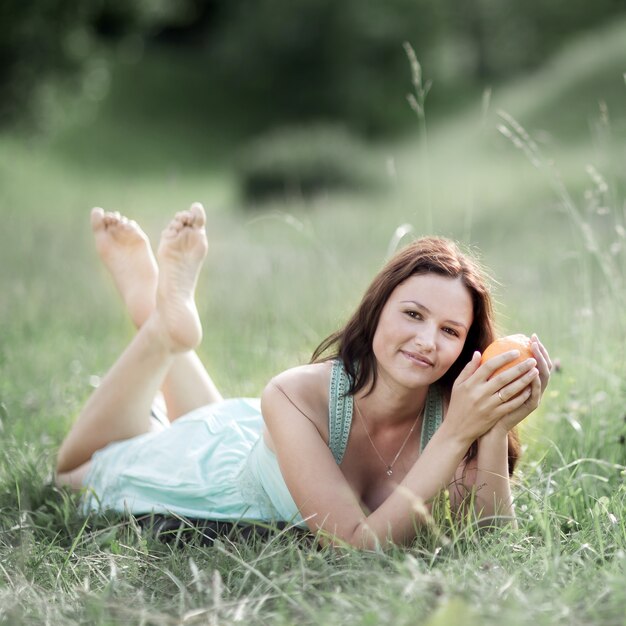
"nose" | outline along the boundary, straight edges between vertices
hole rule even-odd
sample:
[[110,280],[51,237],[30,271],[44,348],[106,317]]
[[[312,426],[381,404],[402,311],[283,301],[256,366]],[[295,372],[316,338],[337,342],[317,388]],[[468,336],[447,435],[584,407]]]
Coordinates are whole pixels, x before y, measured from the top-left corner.
[[423,324],[416,333],[414,340],[415,345],[424,352],[429,352],[435,350],[435,335],[436,331],[430,324]]

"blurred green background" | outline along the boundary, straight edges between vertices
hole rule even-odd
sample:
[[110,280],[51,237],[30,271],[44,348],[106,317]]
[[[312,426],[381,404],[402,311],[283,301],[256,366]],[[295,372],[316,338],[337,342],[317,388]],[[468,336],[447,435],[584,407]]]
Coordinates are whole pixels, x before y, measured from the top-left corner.
[[[132,332],[108,280],[100,274],[89,236],[88,209],[96,204],[138,219],[154,241],[172,213],[199,199],[207,206],[212,249],[197,297],[206,324],[202,354],[226,394],[258,394],[265,380],[280,369],[305,360],[314,346],[345,319],[376,269],[401,239],[431,232],[450,236],[479,251],[493,272],[502,332],[538,332],[566,365],[565,387],[597,384],[619,388],[624,359],[613,347],[624,338],[624,212],[626,12],[620,2],[477,0],[388,0],[384,2],[313,0],[164,0],[123,2],[119,0],[4,0],[0,5],[0,329],[0,399],[6,428],[27,439],[42,431],[57,442],[90,389],[89,377],[106,369]],[[412,66],[404,43],[411,45],[419,62]]]
[[[105,114],[117,117],[117,133],[137,124],[149,139],[158,127],[161,139],[202,137],[205,148],[193,155],[203,160],[223,155],[225,147],[267,130],[321,121],[345,125],[351,131],[370,138],[396,136],[405,132],[412,122],[405,100],[410,75],[402,43],[409,42],[436,85],[429,97],[429,114],[434,120],[461,109],[480,95],[486,86],[494,87],[538,70],[575,37],[614,22],[626,14],[623,4],[615,0],[582,1],[444,0],[390,0],[382,2],[315,0],[156,0],[152,1],[88,0],[78,3],[67,0],[4,0],[0,6],[0,122],[6,127],[18,121],[51,133],[79,121],[92,131]],[[559,126],[570,131],[584,122],[579,113],[593,113],[587,106],[606,96],[594,90],[606,88],[605,77],[598,75],[576,99],[584,100],[572,111],[565,111]]]
[[[626,10],[619,0],[379,0],[0,0],[0,564],[0,623],[201,623],[219,615],[224,577],[224,623],[301,623],[312,606],[318,623],[453,623],[461,610],[470,622],[489,624],[623,623],[626,362]],[[326,560],[268,544],[250,559],[250,550],[174,551],[164,558],[129,526],[88,532],[72,501],[51,488],[56,448],[92,389],[135,332],[93,248],[88,209],[97,204],[139,220],[154,244],[173,213],[198,200],[207,208],[210,251],[196,293],[205,335],[198,352],[225,396],[258,395],[271,375],[307,360],[318,342],[345,322],[375,272],[398,245],[424,233],[447,235],[478,252],[491,273],[501,333],[538,333],[559,365],[539,410],[522,423],[524,454],[516,480],[521,534],[455,535],[452,551],[415,551],[416,559]],[[283,604],[284,589],[302,604]],[[404,42],[411,44],[419,63],[410,61]],[[450,558],[460,538],[462,559]]]

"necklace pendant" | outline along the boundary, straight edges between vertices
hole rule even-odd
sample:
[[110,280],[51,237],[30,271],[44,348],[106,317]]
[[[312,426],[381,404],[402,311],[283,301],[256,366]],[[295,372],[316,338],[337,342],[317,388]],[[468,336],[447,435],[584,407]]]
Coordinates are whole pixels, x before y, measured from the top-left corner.
[[387,466],[386,474],[389,476],[392,476],[393,472],[391,466]]

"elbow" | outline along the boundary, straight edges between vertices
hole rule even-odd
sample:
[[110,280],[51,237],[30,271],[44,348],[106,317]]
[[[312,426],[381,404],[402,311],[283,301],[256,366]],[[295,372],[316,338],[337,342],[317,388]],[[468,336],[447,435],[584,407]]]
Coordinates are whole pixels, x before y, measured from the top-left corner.
[[345,539],[345,543],[351,547],[360,550],[378,550],[382,548],[380,540],[376,533],[370,528],[365,519],[361,521],[352,528]]
[[400,545],[409,545],[416,538],[417,530],[413,525],[412,532],[401,532],[395,531],[389,526],[383,532],[374,530],[368,523],[367,518],[360,522],[354,527],[346,540],[348,545],[359,550],[382,552],[389,550]]
[[379,550],[383,547],[382,543],[376,533],[370,527],[367,523],[367,518],[364,519],[342,528],[336,526],[330,528],[328,524],[320,524],[318,523],[310,524],[310,528],[316,533],[316,538],[319,544],[325,547],[330,547],[340,549],[373,550]]
[[484,507],[476,510],[476,519],[478,527],[483,528],[498,528],[509,527],[513,529],[518,529],[518,522],[516,517],[514,508],[510,506],[508,507],[502,507],[489,510]]

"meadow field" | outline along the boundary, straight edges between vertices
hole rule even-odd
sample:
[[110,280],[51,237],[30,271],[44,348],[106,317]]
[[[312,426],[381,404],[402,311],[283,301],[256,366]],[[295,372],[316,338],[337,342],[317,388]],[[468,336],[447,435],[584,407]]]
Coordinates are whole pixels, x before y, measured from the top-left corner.
[[[122,66],[114,76],[112,96],[97,113],[59,121],[59,129],[44,136],[4,133],[0,139],[0,624],[216,624],[485,625],[626,624],[626,508],[626,90],[625,23],[579,39],[538,71],[487,91],[453,116],[426,123],[428,137],[416,117],[414,134],[392,143],[372,145],[365,156],[381,173],[382,184],[366,191],[325,192],[311,198],[294,193],[262,204],[245,201],[239,192],[231,153],[215,119],[202,121],[201,107],[170,121],[165,105],[146,114],[139,95],[136,110],[124,109],[115,96],[131,78]],[[425,232],[446,235],[479,252],[493,277],[501,333],[537,332],[558,364],[541,408],[522,427],[524,455],[515,483],[519,529],[478,530],[470,521],[460,526],[438,518],[439,527],[406,548],[380,553],[319,549],[287,530],[260,539],[226,535],[206,548],[197,535],[184,545],[162,542],[128,518],[81,518],[74,498],[52,486],[55,449],[93,387],[132,336],[132,328],[93,249],[88,217],[92,205],[120,211],[140,222],[155,243],[171,215],[198,199],[207,208],[210,249],[197,294],[205,335],[199,353],[225,396],[257,396],[273,373],[307,360],[318,342],[341,324],[390,250]],[[146,102],[154,100],[148,71],[143,88]]]

